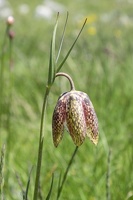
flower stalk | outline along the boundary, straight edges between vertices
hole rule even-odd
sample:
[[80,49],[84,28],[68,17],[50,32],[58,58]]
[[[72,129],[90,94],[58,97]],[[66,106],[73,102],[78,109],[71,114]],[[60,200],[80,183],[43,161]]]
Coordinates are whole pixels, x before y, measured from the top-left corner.
[[71,158],[69,162],[65,172],[60,186],[58,190],[57,196],[57,200],[59,200],[59,198],[61,194],[63,187],[67,177],[67,175],[71,166],[75,156],[78,150],[78,147],[76,146]]
[[[61,64],[58,65],[57,64],[58,59],[62,48],[62,46],[64,39],[64,35],[67,23],[68,18],[68,14],[67,12],[67,16],[63,31],[61,42],[59,48],[57,55],[57,58],[55,58],[55,48],[56,34],[58,23],[59,14],[58,12],[57,19],[55,25],[51,42],[50,50],[50,54],[49,67],[48,79],[44,96],[43,104],[42,109],[41,119],[40,128],[40,133],[38,151],[37,166],[36,170],[36,174],[34,190],[33,200],[37,200],[38,198],[38,190],[39,186],[41,169],[42,157],[43,148],[44,138],[44,129],[43,131],[44,123],[45,113],[47,105],[48,97],[49,94],[52,86],[54,83],[56,75],[57,76],[61,76],[61,74],[59,73],[57,74],[62,67],[65,62],[70,54],[78,39],[85,25],[86,21],[86,19],[81,29],[74,42],[70,48],[64,59],[62,60]],[[74,88],[74,85],[72,81],[71,83],[71,88],[75,89]],[[67,78],[70,79],[72,79],[68,76],[67,74]],[[64,184],[66,177],[63,182],[63,184]],[[66,175],[67,177],[67,172]],[[57,67],[55,66],[57,65]],[[69,168],[68,169],[69,171]],[[61,191],[60,192],[61,194]]]

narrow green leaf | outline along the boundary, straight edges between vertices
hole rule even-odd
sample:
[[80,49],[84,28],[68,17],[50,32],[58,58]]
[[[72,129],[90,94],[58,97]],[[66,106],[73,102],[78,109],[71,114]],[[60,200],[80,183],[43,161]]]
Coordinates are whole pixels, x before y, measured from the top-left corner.
[[66,21],[65,22],[63,31],[60,44],[59,46],[58,55],[57,53],[56,63],[57,63],[59,58],[62,47],[64,39],[66,27],[68,21],[68,17],[69,13],[67,11]]
[[52,179],[50,189],[46,198],[46,200],[49,200],[50,199],[53,187],[54,176],[54,172],[52,175]]
[[58,24],[58,20],[59,14],[58,12],[57,18],[54,29],[51,41],[50,52],[49,67],[48,83],[48,85],[51,85],[52,81],[53,82],[55,71],[55,47],[56,33]]
[[61,180],[61,176],[62,178],[61,173],[60,174],[58,184],[57,196],[57,200],[58,200],[59,192],[60,192]]
[[86,23],[87,19],[88,18],[86,18],[80,31],[75,40],[70,48],[63,61],[61,62],[56,71],[56,73],[59,72],[59,71],[62,67],[65,62],[70,54],[78,39],[81,34],[82,31]]
[[5,153],[5,143],[1,149],[0,162],[0,195],[1,199],[4,199],[3,194],[4,180],[4,167]]
[[30,171],[27,183],[25,195],[25,200],[28,200],[28,194],[30,182],[30,179],[33,168],[33,165]]

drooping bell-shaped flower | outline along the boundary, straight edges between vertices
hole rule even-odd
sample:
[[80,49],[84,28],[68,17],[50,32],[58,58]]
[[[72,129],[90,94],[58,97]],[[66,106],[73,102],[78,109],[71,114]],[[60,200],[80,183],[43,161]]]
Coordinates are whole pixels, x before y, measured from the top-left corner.
[[[52,122],[52,126],[53,140],[55,146],[57,147],[61,140],[63,136],[64,128],[66,127],[71,136],[73,141],[76,146],[80,146],[83,142],[84,141],[86,136],[88,136],[93,143],[96,144],[98,143],[98,120],[93,106],[87,94],[83,92],[74,90],[73,88],[70,92],[63,93],[59,98],[57,102],[56,106],[54,110]],[[61,75],[61,72],[56,75]],[[68,74],[67,76],[65,75],[68,79]]]

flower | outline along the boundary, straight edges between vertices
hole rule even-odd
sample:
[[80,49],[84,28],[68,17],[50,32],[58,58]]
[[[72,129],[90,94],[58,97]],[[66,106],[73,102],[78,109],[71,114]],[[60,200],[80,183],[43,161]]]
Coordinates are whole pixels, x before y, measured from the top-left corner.
[[114,34],[116,38],[120,38],[122,34],[121,30],[117,29],[118,30],[115,30]]
[[93,13],[89,15],[84,18],[82,19],[84,20],[79,21],[79,26],[83,26],[82,25],[85,20],[86,19],[87,19],[86,24],[86,25],[91,26],[95,25],[96,21],[97,23],[98,17],[95,13]]
[[97,21],[97,15],[93,13],[94,14],[91,14],[87,16],[87,24],[91,24]]
[[97,30],[96,29],[94,26],[90,26],[88,29],[88,34],[94,36],[92,35],[96,35]]
[[88,136],[92,142],[96,145],[98,142],[98,120],[92,103],[89,98],[87,94],[83,92],[74,90],[72,90],[69,92],[63,93],[59,98],[57,102],[56,106],[54,110],[52,122],[52,126],[53,140],[55,147],[57,147],[63,137],[64,127],[66,126],[74,143],[76,146],[80,146],[84,141],[86,136]]
[[13,25],[14,23],[14,17],[13,16],[9,16],[7,19],[7,24],[9,25]]

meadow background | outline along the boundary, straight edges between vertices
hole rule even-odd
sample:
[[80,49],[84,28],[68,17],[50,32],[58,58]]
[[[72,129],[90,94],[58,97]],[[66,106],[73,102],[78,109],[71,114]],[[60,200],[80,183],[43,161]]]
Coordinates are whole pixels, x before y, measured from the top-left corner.
[[[68,199],[73,200],[102,200],[106,199],[117,200],[133,200],[133,107],[132,103],[133,95],[133,4],[132,0],[115,0],[109,1],[103,0],[99,1],[95,0],[81,0],[73,1],[69,0],[65,1],[58,0],[58,4],[53,5],[39,0],[25,1],[10,0],[6,5],[0,3],[0,63],[4,66],[3,75],[4,81],[2,92],[2,100],[0,112],[1,117],[0,130],[0,150],[5,143],[5,151],[2,150],[1,157],[1,166],[4,166],[1,174],[3,178],[1,187],[5,200],[19,200],[23,199],[22,191],[25,190],[30,171],[32,170],[29,191],[29,199],[33,199],[33,193],[35,177],[35,172],[38,146],[41,112],[45,87],[48,71],[50,42],[55,22],[57,11],[60,11],[59,23],[57,34],[56,47],[58,48],[67,10],[69,13],[69,18],[65,36],[61,58],[63,58],[75,38],[83,23],[86,16],[88,20],[83,32],[67,61],[61,71],[68,73],[73,79],[76,89],[87,93],[94,105],[99,121],[99,128],[100,136],[97,148],[86,138],[85,142],[79,149],[68,175],[61,197],[62,200]],[[68,162],[75,148],[69,134],[65,131],[63,139],[58,148],[54,147],[52,139],[51,122],[53,110],[57,101],[58,97],[61,93],[69,90],[69,82],[64,78],[57,78],[52,88],[49,98],[45,122],[45,134],[41,175],[40,198],[44,200],[46,198],[50,185],[52,173],[54,172],[54,185],[51,199],[55,199],[57,191],[59,177],[65,170]],[[9,63],[10,52],[8,37],[2,54],[2,47],[5,35],[6,25],[6,17],[11,13],[15,19],[14,25],[11,28],[15,34],[12,47],[12,63]],[[8,12],[1,12],[8,7]],[[107,191],[110,196],[107,196]]]

